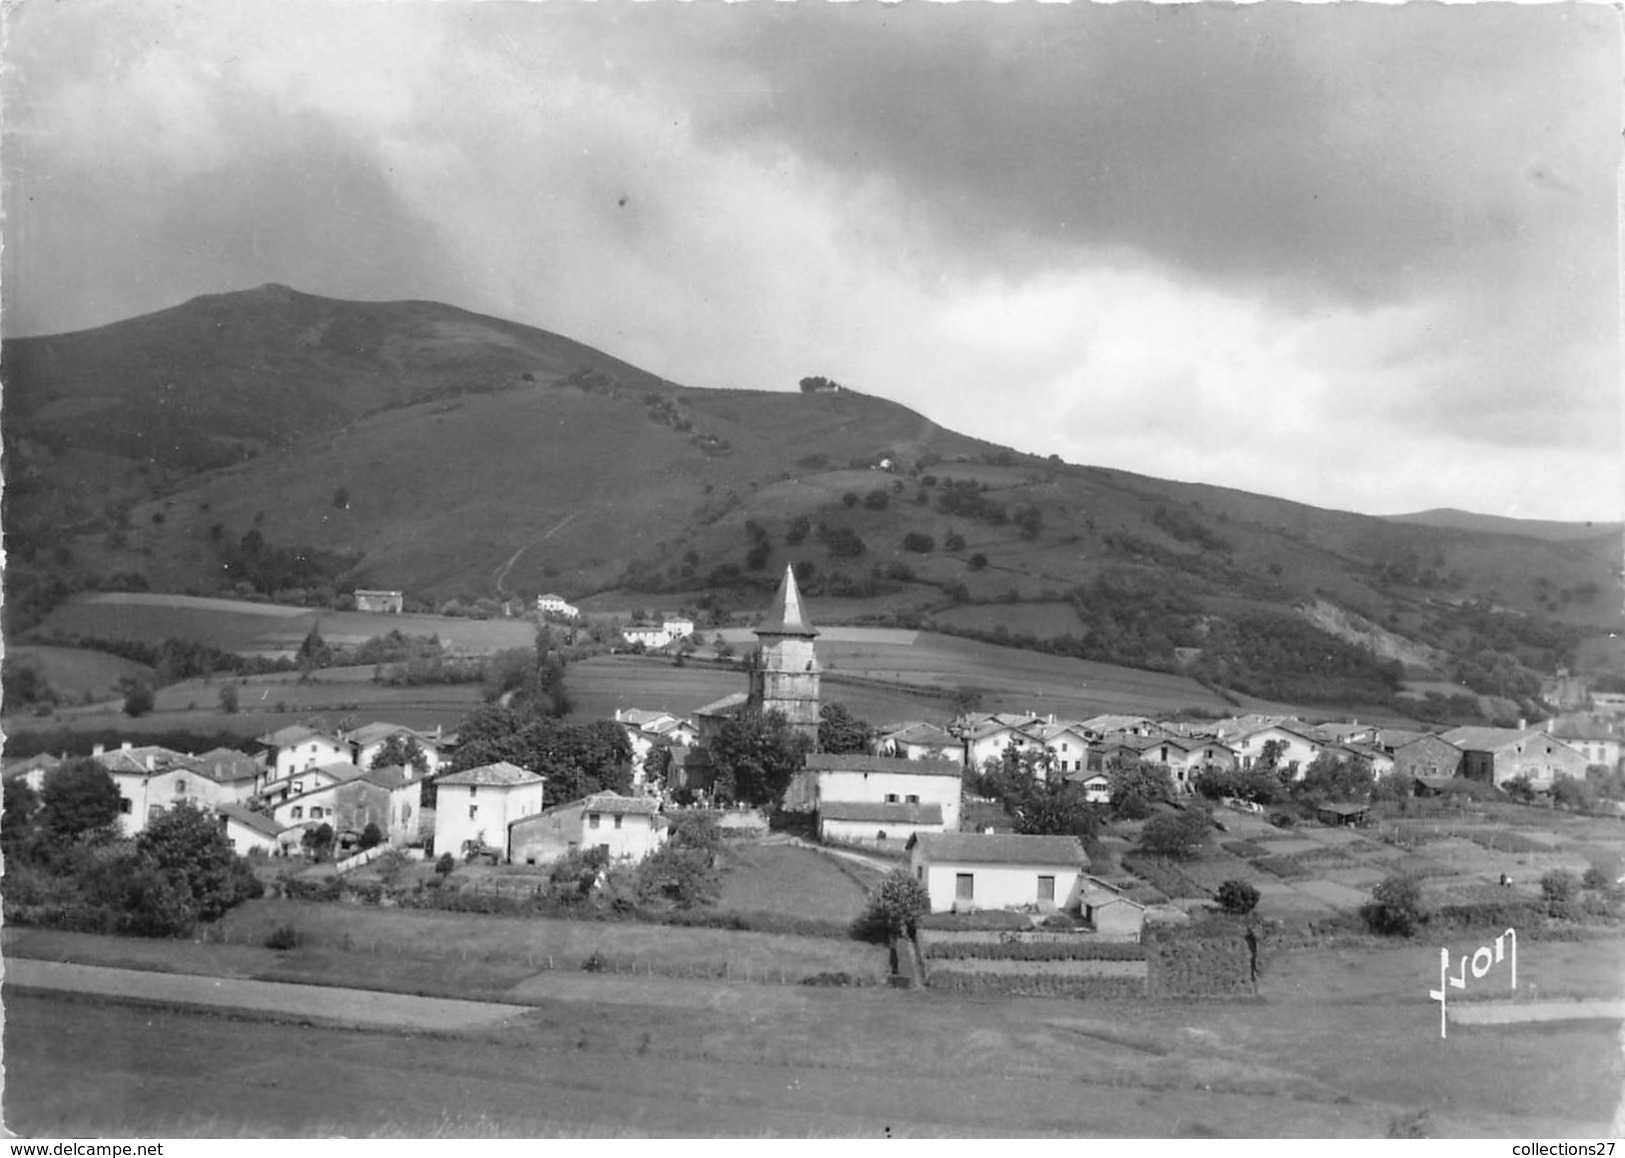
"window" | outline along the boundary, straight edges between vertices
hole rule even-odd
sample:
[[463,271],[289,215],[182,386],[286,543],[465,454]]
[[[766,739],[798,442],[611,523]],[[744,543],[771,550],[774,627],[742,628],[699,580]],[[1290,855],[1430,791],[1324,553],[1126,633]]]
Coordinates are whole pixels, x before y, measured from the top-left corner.
[[885,803],[899,803],[899,796],[895,793],[888,793],[885,797]]
[[469,785],[469,794],[471,798],[477,795],[477,785]]
[[882,841],[887,839],[887,831],[882,829],[877,831],[877,839]]
[[302,780],[294,780],[292,787],[292,793],[296,795],[303,793],[303,784]]
[[589,814],[588,821],[590,829],[598,829],[600,826],[600,814]]
[[956,886],[955,893],[956,899],[963,900],[974,899],[974,874],[968,873],[956,874]]
[[478,807],[477,805],[469,805],[469,819],[472,820],[477,817]]
[[303,806],[294,806],[291,811],[291,818],[294,820],[299,820],[303,819]]
[[187,782],[182,778],[175,781],[175,795],[182,796],[186,794],[187,786]]
[[614,828],[618,829],[622,828],[622,823],[623,819],[622,815],[618,814],[614,816]]
[[132,802],[127,798],[121,797],[120,804],[120,812],[123,814],[130,814],[132,810]]
[[925,871],[923,866],[916,866],[916,879],[923,882],[925,877]]
[[149,805],[148,812],[148,821],[161,815],[163,811],[162,806],[156,805]]
[[1055,877],[1051,875],[1042,875],[1037,878],[1037,898],[1039,902],[1053,902],[1055,898]]
[[910,804],[919,804],[921,798],[916,794],[911,794],[906,797],[906,802]]

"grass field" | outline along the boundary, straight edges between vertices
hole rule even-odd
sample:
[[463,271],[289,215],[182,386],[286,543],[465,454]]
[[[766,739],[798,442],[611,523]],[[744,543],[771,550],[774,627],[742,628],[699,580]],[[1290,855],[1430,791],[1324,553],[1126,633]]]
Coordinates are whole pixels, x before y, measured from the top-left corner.
[[89,649],[36,645],[16,645],[6,648],[5,663],[31,667],[38,671],[58,694],[77,700],[87,695],[100,699],[114,695],[122,678],[150,679],[153,673],[150,667],[121,657]]
[[867,890],[879,881],[882,874],[810,849],[786,845],[747,844],[730,850],[716,909],[726,912],[775,912],[784,910],[786,898],[793,898],[793,912],[796,916],[847,923],[859,916],[866,906]]
[[[719,1003],[660,1001],[660,987],[604,975],[569,1000],[551,1000],[510,1028],[450,1036],[360,1032],[7,993],[5,1124],[22,1135],[357,1136],[1118,1137],[1381,1137],[1395,1120],[1424,1111],[1430,1137],[1607,1137],[1625,1074],[1614,1025],[1456,1026],[1442,1043],[1427,986],[1437,983],[1436,946],[1311,951],[1268,959],[1260,1001],[1248,1003],[962,999],[935,992],[692,985],[695,995],[715,991]],[[1520,985],[1590,996],[1618,996],[1617,942],[1520,947]],[[199,1102],[202,1074],[214,1096]]]

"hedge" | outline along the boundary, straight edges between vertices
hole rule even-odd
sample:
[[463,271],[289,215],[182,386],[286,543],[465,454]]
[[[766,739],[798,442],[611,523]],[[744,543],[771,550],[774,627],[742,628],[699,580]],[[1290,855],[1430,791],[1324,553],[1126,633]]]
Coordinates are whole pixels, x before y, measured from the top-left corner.
[[1492,851],[1514,853],[1551,852],[1551,846],[1534,841],[1520,834],[1507,830],[1493,830],[1488,832],[1477,830],[1460,834],[1478,845]]
[[1147,982],[1142,978],[1069,975],[973,973],[933,967],[927,984],[930,988],[972,995],[992,995],[1089,998],[1102,999],[1144,998],[1147,994]]
[[941,942],[922,938],[921,947],[927,960],[984,959],[1037,961],[1060,960],[1145,960],[1146,948],[1139,943],[1100,941],[1079,937],[1075,943],[1055,942]]
[[1027,914],[1002,910],[986,910],[961,913],[935,913],[922,916],[917,923],[918,929],[973,930],[987,930],[1032,929],[1033,923]]

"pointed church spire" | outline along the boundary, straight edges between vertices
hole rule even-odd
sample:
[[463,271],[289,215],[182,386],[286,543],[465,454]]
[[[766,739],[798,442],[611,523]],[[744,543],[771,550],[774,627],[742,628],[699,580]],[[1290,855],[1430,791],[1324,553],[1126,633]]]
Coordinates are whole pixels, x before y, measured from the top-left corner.
[[785,575],[772,607],[762,623],[755,630],[757,634],[792,635],[814,637],[819,634],[806,615],[793,572],[793,567],[787,565]]

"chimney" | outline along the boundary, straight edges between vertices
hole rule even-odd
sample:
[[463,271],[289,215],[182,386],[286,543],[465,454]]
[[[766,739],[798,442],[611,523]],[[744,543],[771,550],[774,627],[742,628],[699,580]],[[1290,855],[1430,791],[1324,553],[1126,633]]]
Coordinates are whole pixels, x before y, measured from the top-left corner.
[[1517,727],[1519,731],[1527,730],[1527,719],[1521,716],[1518,720]]
[[121,751],[128,751],[132,749],[133,743],[130,741],[124,741],[121,745]]
[[154,753],[148,753],[145,758],[145,767],[147,772],[151,774],[155,769],[156,758]]
[[101,743],[97,743],[93,745],[92,756],[93,758],[102,756],[105,751],[105,746]]

